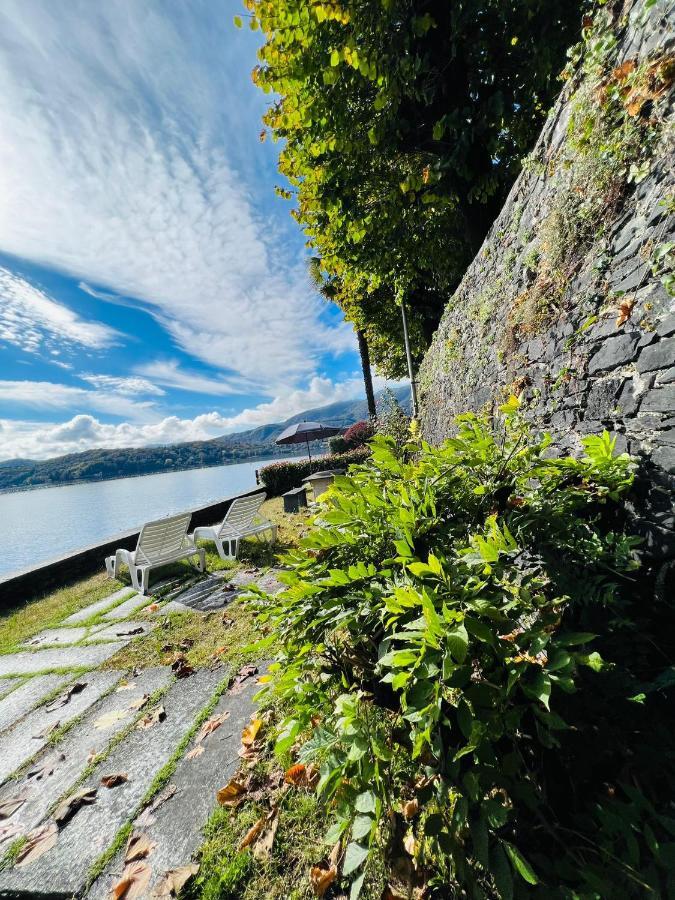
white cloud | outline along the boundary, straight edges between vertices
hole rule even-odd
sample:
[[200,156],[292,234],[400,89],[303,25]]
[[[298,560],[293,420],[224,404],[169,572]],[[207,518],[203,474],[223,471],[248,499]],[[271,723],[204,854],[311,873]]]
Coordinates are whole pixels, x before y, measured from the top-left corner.
[[188,4],[166,0],[48,3],[37,0],[4,0],[0,52],[0,250],[63,270],[83,280],[83,288],[96,297],[104,293],[137,298],[149,306],[180,347],[211,365],[236,372],[271,391],[315,373],[321,353],[353,349],[351,329],[326,316],[326,306],[309,285],[303,260],[278,254],[279,228],[286,228],[287,209],[280,210],[284,225],[262,207],[271,203],[269,181],[264,181],[263,196],[255,196],[256,166],[270,165],[267,147],[252,155],[249,135],[257,134],[263,101],[250,85],[248,72],[254,60],[252,38],[232,34],[229,3],[195,0]]
[[213,395],[228,395],[242,393],[252,390],[253,385],[237,376],[231,377],[211,377],[192,371],[183,370],[175,359],[149,363],[138,366],[136,370],[140,375],[147,376],[156,382],[165,386],[182,390]]
[[158,417],[153,411],[154,405],[152,401],[138,401],[117,393],[98,390],[91,390],[49,382],[0,380],[0,394],[5,409],[13,405],[23,408],[30,408],[52,413],[59,410],[67,410],[78,411],[84,409],[89,409],[112,416],[133,418],[140,420]]
[[97,388],[126,396],[150,395],[161,396],[165,395],[165,391],[145,378],[130,376],[119,377],[106,375],[83,374],[78,377]]
[[[99,350],[112,346],[119,336],[116,331],[103,324],[84,320],[67,307],[51,298],[21,277],[0,266],[0,342],[6,342],[29,352],[36,353],[46,349],[53,355],[59,355],[58,347],[65,345],[70,348],[77,346],[95,350]],[[57,365],[68,365],[52,359]]]
[[[266,423],[279,421],[310,408],[335,401],[356,398],[363,394],[362,380],[354,378],[335,384],[326,378],[317,377],[312,380],[308,389],[296,391],[229,417],[213,411],[189,419],[172,416],[148,423],[143,421],[112,424],[102,422],[92,415],[78,414],[68,421],[58,424],[40,422],[0,420],[0,459],[19,457],[46,458],[93,448],[113,448],[136,447],[213,438],[226,433],[244,430]],[[65,395],[51,390],[53,406],[66,405],[73,397],[71,388],[61,388]],[[21,402],[28,402],[30,396],[41,392],[36,388],[24,388]],[[376,379],[376,388],[383,386],[384,382]],[[42,386],[42,397],[49,393]],[[123,402],[126,398],[107,398]],[[0,381],[0,392],[4,386]],[[52,385],[52,390],[60,386]]]

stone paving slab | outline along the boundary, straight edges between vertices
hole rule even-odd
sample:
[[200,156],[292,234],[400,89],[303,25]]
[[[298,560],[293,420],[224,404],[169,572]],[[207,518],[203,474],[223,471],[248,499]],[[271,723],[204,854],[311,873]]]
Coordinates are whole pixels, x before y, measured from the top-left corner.
[[[55,747],[46,747],[31,766],[31,770],[46,762],[51,763],[39,779],[26,776],[19,780],[12,780],[0,788],[0,802],[19,796],[26,796],[25,803],[9,818],[9,823],[21,826],[24,833],[37,827],[57,800],[67,792],[88,766],[91,752],[104,752],[112,739],[130,724],[138,714],[138,703],[145,696],[165,687],[173,677],[170,667],[158,667],[146,670],[132,680],[120,683],[116,690],[99,700],[88,709],[80,722],[75,725]],[[106,774],[111,774],[104,761],[101,765]]]
[[129,642],[128,640],[111,643],[88,646],[67,647],[30,651],[26,651],[0,656],[0,676],[37,673],[57,669],[70,669],[78,667],[95,667],[101,664]]
[[[176,788],[175,793],[152,813],[153,821],[142,829],[156,845],[147,861],[153,870],[148,895],[168,870],[189,864],[203,841],[203,827],[216,805],[216,792],[235,774],[241,762],[238,752],[241,746],[241,732],[250,719],[253,710],[252,697],[260,688],[255,677],[245,682],[242,691],[236,694],[227,693],[221,697],[212,716],[229,711],[230,715],[224,723],[203,741],[204,753],[191,760],[183,757],[170,781]],[[112,861],[87,894],[87,900],[105,900],[124,867],[122,851]]]
[[29,639],[23,642],[22,646],[30,648],[39,648],[47,646],[57,646],[63,644],[72,644],[77,643],[87,636],[88,629],[85,627],[66,627],[64,628],[48,629]]
[[226,669],[202,670],[187,678],[175,682],[163,700],[166,716],[163,721],[148,729],[134,729],[82,787],[98,787],[101,775],[114,772],[127,772],[129,780],[115,788],[98,792],[95,804],[81,808],[59,833],[56,845],[30,865],[0,872],[0,894],[4,896],[57,897],[68,898],[81,893],[86,885],[87,875],[93,863],[110,845],[121,826],[125,824],[148,790],[156,774],[172,755],[175,749],[221,681],[226,677]]
[[0,785],[15,771],[48,744],[50,729],[63,725],[79,716],[93,704],[120,679],[120,672],[94,672],[77,679],[86,684],[85,688],[72,696],[67,704],[49,712],[44,706],[34,710],[0,736]]
[[102,616],[105,621],[112,621],[125,619],[140,609],[152,603],[152,598],[148,596],[144,596],[139,594],[135,594],[131,597]]
[[1,679],[0,680],[0,699],[5,697],[25,681],[24,677],[20,676],[13,676]]
[[41,700],[57,688],[66,684],[73,677],[69,675],[62,675],[48,674],[28,679],[19,687],[6,697],[0,701],[0,731],[3,731],[15,723],[34,708]]
[[143,636],[156,627],[156,623],[152,623],[136,621],[129,621],[116,624],[102,625],[94,627],[89,634],[86,643],[93,641],[110,641],[129,640]]
[[88,620],[113,606],[116,602],[130,594],[134,593],[132,588],[125,587],[112,594],[86,607],[71,615],[62,621],[61,625],[75,625]]

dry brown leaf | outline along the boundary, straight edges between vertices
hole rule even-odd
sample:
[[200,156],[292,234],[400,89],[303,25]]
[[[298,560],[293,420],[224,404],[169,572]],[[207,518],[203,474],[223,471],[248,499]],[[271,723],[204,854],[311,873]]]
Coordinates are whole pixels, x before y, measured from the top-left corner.
[[183,678],[188,677],[194,673],[194,669],[188,662],[184,655],[179,655],[172,664],[171,668],[177,678]]
[[113,886],[109,894],[110,900],[132,900],[145,896],[149,885],[152,869],[146,862],[137,861],[126,866],[125,867],[118,882]]
[[265,826],[267,819],[267,814],[256,821],[252,827],[248,831],[238,846],[238,850],[243,850],[257,840]]
[[134,831],[130,836],[126,847],[124,861],[128,863],[145,858],[150,854],[156,845],[145,832],[138,831]]
[[337,877],[337,870],[334,866],[326,867],[320,865],[311,867],[309,876],[311,886],[315,896],[320,898],[324,896],[327,891]]
[[89,805],[95,802],[97,793],[97,789],[93,788],[84,789],[77,791],[66,798],[56,807],[53,816],[54,821],[61,827],[84,805]]
[[612,75],[616,80],[621,81],[626,79],[637,67],[637,61],[633,58],[632,60],[628,60],[613,70]]
[[137,724],[137,728],[141,729],[141,730],[150,728],[163,721],[166,717],[164,706],[159,706],[152,712],[147,714],[142,718],[141,718]]
[[143,633],[144,629],[142,625],[134,628],[128,628],[125,630],[116,631],[115,634],[119,637],[132,636]]
[[150,826],[155,820],[153,814],[157,809],[160,806],[174,795],[177,789],[175,784],[170,784],[160,792],[154,799],[150,805],[143,810],[134,823],[135,827],[140,829]]
[[262,861],[266,859],[270,856],[274,841],[279,822],[279,812],[277,807],[274,807],[266,818],[265,824],[263,832],[253,845],[253,855],[258,861]]
[[15,864],[16,868],[26,866],[40,858],[45,853],[54,847],[57,841],[58,833],[58,825],[54,822],[49,822],[30,832],[25,843],[21,848],[17,856]]
[[152,896],[159,898],[165,898],[176,897],[192,877],[197,874],[199,868],[199,864],[191,864],[167,871],[163,877],[158,883],[153,891]]
[[262,725],[262,720],[254,718],[243,730],[241,739],[244,746],[248,747],[252,746],[259,731]]
[[243,686],[246,680],[252,677],[258,673],[258,667],[252,664],[249,664],[242,667],[234,678],[233,683],[230,689],[230,694],[238,694],[243,690]]
[[243,801],[243,797],[247,792],[247,787],[233,777],[227,784],[217,792],[217,800],[220,805],[227,806],[236,806]]
[[32,778],[38,781],[45,777],[51,776],[59,763],[65,759],[65,755],[61,753],[57,754],[52,754],[45,759],[38,762],[25,773],[27,778]]
[[63,693],[47,704],[45,708],[47,712],[51,712],[67,704],[73,695],[79,693],[86,688],[87,683],[81,682],[75,682]]
[[88,756],[87,757],[87,763],[90,764],[96,759],[98,755],[98,751],[94,748],[92,748],[89,752]]
[[616,327],[618,328],[625,324],[631,316],[635,303],[635,299],[631,298],[624,298],[619,305],[619,314],[616,320]]
[[407,853],[412,857],[414,857],[417,849],[417,842],[413,833],[409,832],[406,836],[403,842],[403,845]]
[[124,681],[116,688],[116,692],[120,692],[133,689],[136,687],[136,683],[132,681],[130,682]]
[[11,817],[25,802],[27,798],[26,795],[19,795],[0,801],[0,819],[6,819]]
[[201,744],[196,744],[186,755],[186,759],[191,760],[197,758],[203,754],[206,748]]
[[319,772],[312,766],[307,766],[300,763],[290,767],[285,773],[284,779],[287,784],[291,784],[297,787],[314,788],[319,780]]
[[143,708],[147,703],[149,699],[149,694],[143,694],[142,696],[133,701],[129,704],[128,709],[132,711],[137,711]]
[[115,710],[105,714],[94,721],[94,727],[97,729],[106,729],[112,727],[113,725],[126,717],[128,713],[127,709],[123,710]]
[[18,836],[19,835],[23,834],[24,829],[22,825],[17,823],[18,824],[9,824],[0,826],[0,845],[4,844],[5,842]]
[[101,784],[110,789],[128,781],[128,777],[127,773],[115,773],[103,776],[101,779]]
[[157,603],[151,603],[146,609],[147,612],[156,612],[159,608],[159,604]]
[[402,803],[402,812],[404,819],[411,820],[419,813],[419,802],[417,798]]
[[217,730],[230,715],[230,711],[225,711],[219,715],[206,720],[203,724],[195,740],[196,745],[202,743],[205,738],[214,731]]

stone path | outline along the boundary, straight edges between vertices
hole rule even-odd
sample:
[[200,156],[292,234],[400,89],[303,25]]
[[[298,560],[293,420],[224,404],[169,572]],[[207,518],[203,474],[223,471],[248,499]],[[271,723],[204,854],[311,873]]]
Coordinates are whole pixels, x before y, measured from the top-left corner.
[[[233,690],[224,690],[233,674],[220,664],[177,680],[167,665],[130,674],[112,669],[81,673],[82,666],[94,670],[117,651],[159,625],[153,611],[146,608],[153,601],[124,589],[93,604],[24,643],[27,649],[0,657],[0,721],[0,858],[18,838],[51,824],[56,806],[78,789],[95,789],[95,802],[81,807],[68,821],[59,825],[56,843],[39,858],[25,866],[8,864],[0,873],[0,897],[106,898],[123,869],[123,850],[114,855],[91,886],[92,869],[124,827],[142,827],[155,846],[147,860],[153,872],[146,897],[169,869],[189,864],[203,840],[202,829],[215,804],[215,791],[229,780],[240,764],[241,731],[253,713],[252,697],[259,688],[255,675]],[[273,575],[264,576],[252,569],[209,576],[159,599],[158,615],[176,609],[196,615],[224,607],[253,580],[269,591],[278,587]],[[203,739],[203,753],[187,757],[190,746],[177,753],[183,739],[195,728],[198,716],[216,703],[211,716],[223,715],[223,724]],[[166,791],[166,801],[136,824],[139,815],[161,787]],[[103,776],[124,773],[126,780],[109,789],[100,782]],[[169,761],[173,769],[156,780]]]

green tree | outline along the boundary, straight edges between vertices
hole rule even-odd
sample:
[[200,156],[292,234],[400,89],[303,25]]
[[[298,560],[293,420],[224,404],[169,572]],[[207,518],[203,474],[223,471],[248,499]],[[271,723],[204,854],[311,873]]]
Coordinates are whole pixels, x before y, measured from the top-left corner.
[[399,377],[404,371],[398,303],[404,297],[411,307],[411,337],[417,357],[426,349],[444,306],[482,240],[539,129],[556,89],[556,77],[579,20],[580,0],[567,0],[554,6],[541,0],[452,0],[343,0],[245,0],[252,27],[265,35],[253,81],[275,97],[263,120],[275,139],[283,140],[279,168],[290,184],[277,190],[296,203],[293,214],[305,231],[326,277],[340,281],[336,301],[367,339],[374,362],[386,374]]

